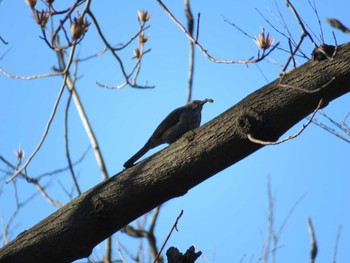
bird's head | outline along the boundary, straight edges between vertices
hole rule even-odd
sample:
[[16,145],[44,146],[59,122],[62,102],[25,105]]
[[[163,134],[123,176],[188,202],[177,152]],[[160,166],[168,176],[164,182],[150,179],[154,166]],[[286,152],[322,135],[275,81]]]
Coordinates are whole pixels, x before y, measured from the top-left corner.
[[211,99],[205,98],[207,99],[200,101],[202,100],[194,100],[190,102],[187,103],[187,107],[189,107],[193,109],[200,108],[207,102],[211,102],[209,103],[215,102]]

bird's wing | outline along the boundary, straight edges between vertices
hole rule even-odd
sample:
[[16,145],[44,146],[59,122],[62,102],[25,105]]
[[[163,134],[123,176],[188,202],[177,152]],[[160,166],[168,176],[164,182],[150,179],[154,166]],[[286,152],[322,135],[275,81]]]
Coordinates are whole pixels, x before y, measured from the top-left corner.
[[183,106],[172,111],[158,126],[155,130],[151,137],[152,138],[159,138],[171,127],[179,123],[180,119],[182,113],[185,108],[185,106]]

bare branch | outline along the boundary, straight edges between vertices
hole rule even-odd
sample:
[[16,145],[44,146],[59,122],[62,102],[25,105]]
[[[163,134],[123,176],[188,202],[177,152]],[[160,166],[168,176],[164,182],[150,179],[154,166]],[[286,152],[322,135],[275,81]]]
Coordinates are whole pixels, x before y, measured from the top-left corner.
[[[75,88],[75,84],[68,73],[65,76],[65,80],[66,86],[71,94],[76,108],[87,134],[94,152],[96,160],[100,169],[102,176],[103,180],[107,179],[108,175],[106,167],[94,132],[93,131],[85,111],[78,94]],[[64,59],[63,52],[57,52],[57,54],[60,66],[66,68],[72,62],[65,63]]]
[[[293,85],[281,84],[283,83],[278,84],[279,87],[286,88],[294,89],[306,93],[310,94],[318,92],[324,88],[325,88],[331,84],[335,79],[335,77],[332,77],[330,80],[330,81],[323,85],[319,88],[311,91],[309,90],[307,90],[301,87],[291,86]],[[283,76],[285,75],[282,75],[280,81],[281,83],[283,80]]]
[[161,206],[158,206],[158,207],[154,209],[150,223],[149,232],[153,234],[154,232],[155,227],[159,214],[159,213]]
[[[346,138],[345,136],[334,129],[319,121],[318,119],[314,118],[312,121],[313,123],[323,129],[341,139],[348,143],[350,143],[350,139]],[[320,112],[320,114],[324,116],[326,118],[333,124],[338,128],[345,132],[346,134],[346,135],[350,136],[350,129],[348,129],[346,124],[340,124],[335,121],[323,112]]]
[[228,19],[228,18],[221,14],[221,15],[226,23],[227,23],[235,28],[239,31],[244,35],[248,37],[249,38],[254,39],[254,37],[250,35],[234,23]]
[[0,36],[0,40],[3,44],[8,45],[8,42],[6,41]]
[[296,10],[289,0],[286,0],[286,4],[288,8],[290,8],[293,14],[298,22],[301,29],[302,33],[301,39],[305,38],[302,36],[308,36],[310,40],[316,49],[318,46],[314,41],[310,33],[307,31],[301,18]]
[[[187,102],[191,101],[192,95],[193,73],[194,75],[194,61],[195,55],[194,44],[190,39],[189,42],[189,63],[188,76],[187,97]],[[194,21],[190,6],[189,0],[184,0],[185,9],[185,13],[187,21],[187,28],[189,33],[193,38],[194,22]],[[198,41],[199,27],[199,15],[198,18],[196,41]]]
[[[107,49],[111,52],[113,56],[117,61],[121,70],[122,74],[124,77],[124,81],[122,84],[115,86],[109,86],[96,82],[98,86],[107,88],[112,89],[119,89],[124,87],[128,85],[134,88],[152,88],[152,86],[142,86],[137,84],[136,81],[140,67],[140,62],[144,54],[145,54],[151,50],[141,52],[141,56],[139,57],[137,62],[136,62],[134,67],[129,74],[127,73],[122,60],[116,52],[124,48],[130,44],[137,37],[145,30],[148,28],[145,23],[141,24],[138,32],[125,44],[121,47],[117,48],[112,47],[103,34],[98,22],[91,10],[88,10],[87,13],[90,17],[95,26],[100,37]],[[136,70],[133,81],[130,81],[130,77],[134,74],[135,70]]]
[[2,68],[0,68],[0,72],[4,74],[7,77],[17,79],[26,80],[30,80],[42,78],[51,77],[61,76],[64,75],[64,72],[58,73],[53,73],[41,74],[29,76],[14,75],[9,73]]
[[336,263],[336,260],[338,248],[339,241],[342,228],[341,224],[338,228],[337,235],[336,234],[336,238],[333,254],[333,261],[331,262]]
[[20,169],[16,171],[16,173],[9,178],[6,182],[7,183],[11,182],[13,180],[28,166],[30,162],[39,150],[41,147],[49,131],[50,127],[51,124],[55,116],[57,108],[64,90],[65,86],[66,86],[67,76],[68,69],[69,69],[73,60],[74,53],[75,49],[74,45],[71,50],[67,65],[64,71],[65,72],[62,84],[60,89],[55,103],[52,112],[50,116],[43,134],[37,146],[29,157],[25,163]]
[[258,54],[256,58],[252,57],[248,59],[244,60],[229,60],[217,59],[210,55],[207,50],[205,50],[201,44],[195,39],[191,35],[186,29],[175,17],[170,11],[164,4],[161,0],[156,0],[157,2],[163,10],[170,18],[184,33],[189,40],[203,53],[205,57],[211,61],[216,63],[231,64],[241,64],[256,63],[262,60],[270,54],[279,44],[280,43],[278,43],[271,47],[271,49],[267,52],[263,52],[262,56],[258,51]]
[[34,184],[38,190],[42,195],[51,205],[59,207],[63,207],[64,205],[64,204],[54,200],[48,195],[44,188],[45,187],[43,187],[39,184],[38,180],[30,180],[30,182]]
[[91,55],[87,57],[83,58],[79,58],[74,61],[79,62],[84,62],[91,59],[96,57],[99,56],[103,55],[106,51],[107,49],[106,45],[102,50]]
[[8,220],[6,224],[5,225],[4,218],[1,217],[2,225],[3,239],[3,243],[2,241],[3,246],[7,244],[8,242],[8,238],[7,238],[10,227],[16,217],[18,213],[20,208],[20,204],[18,198],[17,186],[15,182],[13,182],[15,199],[15,209]]
[[119,240],[118,236],[116,239],[117,247],[118,252],[121,258],[122,263],[127,263],[127,262],[124,257],[122,251],[121,245],[119,241]]
[[70,96],[69,96],[65,110],[64,123],[64,137],[65,151],[68,164],[68,165],[73,182],[75,188],[79,196],[81,193],[81,191],[75,175],[72,162],[70,156],[68,138],[68,111],[70,104],[72,96],[70,93]]
[[161,249],[159,251],[157,256],[154,261],[154,263],[156,263],[162,252],[173,231],[175,228],[178,232],[177,228],[177,224],[179,220],[183,214],[183,210],[181,210],[174,223],[170,231],[162,245]]
[[310,5],[314,12],[317,18],[320,31],[321,43],[324,44],[325,44],[324,41],[324,37],[323,30],[321,22],[317,9],[316,5],[316,1],[314,0],[312,0],[312,2],[311,4],[311,0],[308,0],[309,5]]

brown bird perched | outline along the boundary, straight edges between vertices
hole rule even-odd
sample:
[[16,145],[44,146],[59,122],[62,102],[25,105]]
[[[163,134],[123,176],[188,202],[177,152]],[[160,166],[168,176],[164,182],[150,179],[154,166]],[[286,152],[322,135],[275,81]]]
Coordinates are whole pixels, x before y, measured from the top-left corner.
[[144,155],[147,151],[160,145],[166,143],[170,144],[174,142],[187,132],[191,130],[200,126],[201,118],[201,112],[203,105],[207,102],[213,103],[213,99],[206,99],[202,101],[196,100],[189,102],[184,106],[174,110],[161,122],[152,135],[143,147],[134,155],[130,159],[124,163],[124,167],[127,168],[132,167],[137,160]]

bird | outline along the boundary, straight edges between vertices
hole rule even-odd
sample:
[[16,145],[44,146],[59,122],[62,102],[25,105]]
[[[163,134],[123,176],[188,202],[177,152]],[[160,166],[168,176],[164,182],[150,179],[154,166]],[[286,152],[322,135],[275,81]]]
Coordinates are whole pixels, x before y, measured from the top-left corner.
[[208,98],[203,100],[194,100],[189,102],[184,106],[178,108],[169,113],[167,117],[160,123],[151,136],[142,148],[127,161],[123,164],[124,168],[129,168],[133,166],[135,162],[151,149],[165,143],[170,144],[174,142],[187,132],[191,130],[200,126],[201,118],[201,113],[203,106],[207,102],[213,103],[213,100]]

